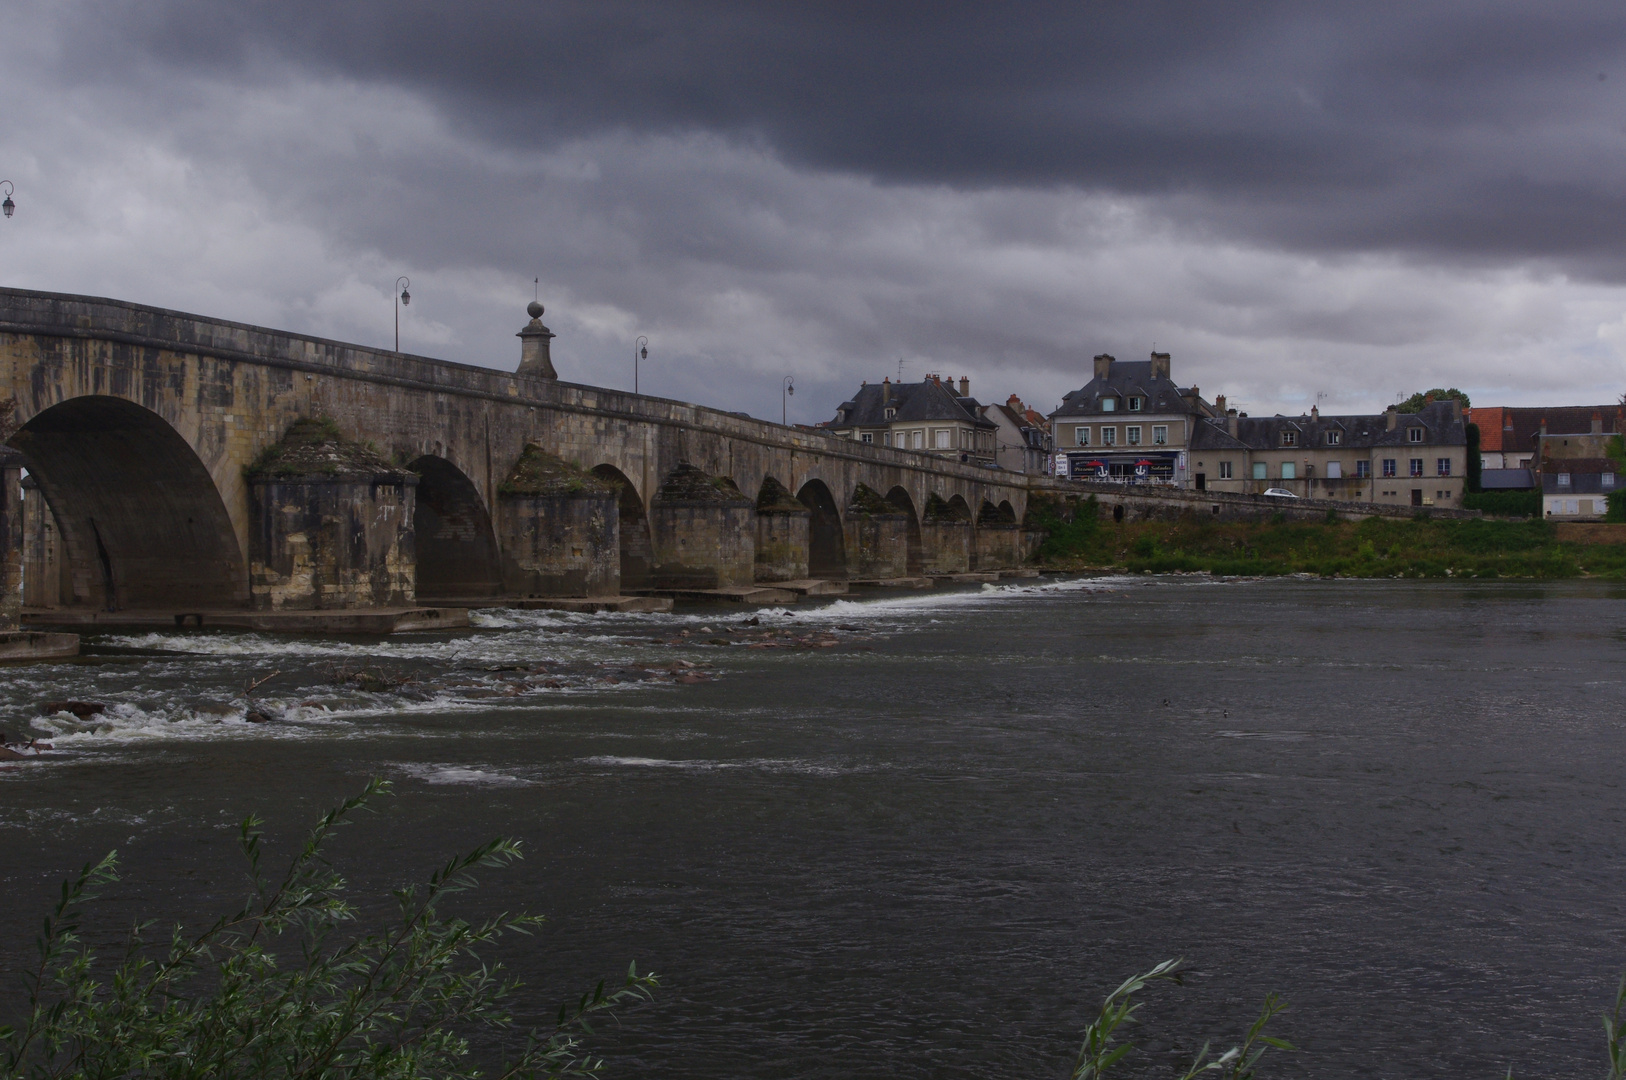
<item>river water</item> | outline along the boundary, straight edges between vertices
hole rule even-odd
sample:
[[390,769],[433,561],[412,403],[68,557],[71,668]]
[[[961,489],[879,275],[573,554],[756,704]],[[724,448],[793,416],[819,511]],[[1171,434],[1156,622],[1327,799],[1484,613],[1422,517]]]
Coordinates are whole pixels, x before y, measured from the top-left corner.
[[[516,939],[508,961],[530,984],[530,1018],[632,960],[663,975],[660,995],[596,1039],[614,1077],[1064,1077],[1084,1022],[1122,976],[1177,955],[1193,967],[1185,987],[1157,990],[1143,1014],[1141,1062],[1162,1065],[1241,1031],[1271,989],[1291,1001],[1274,1030],[1301,1046],[1266,1074],[1293,1077],[1568,1076],[1603,1072],[1599,1017],[1626,962],[1626,588],[1617,584],[1231,581],[1095,578],[852,599],[785,610],[694,609],[667,616],[486,612],[474,631],[370,641],[191,632],[109,634],[79,663],[0,670],[0,730],[54,737],[51,755],[0,768],[0,964],[14,973],[56,881],[116,846],[127,874],[100,916],[111,932],[138,912],[201,918],[242,895],[232,826],[257,811],[283,853],[319,813],[378,774],[395,781],[395,794],[349,832],[335,853],[357,890],[370,897],[495,834],[523,838],[527,860],[492,878],[479,903],[548,913],[542,936]],[[107,704],[101,715],[40,717],[42,703],[62,698]],[[271,722],[245,723],[244,684],[277,671],[253,703]]]

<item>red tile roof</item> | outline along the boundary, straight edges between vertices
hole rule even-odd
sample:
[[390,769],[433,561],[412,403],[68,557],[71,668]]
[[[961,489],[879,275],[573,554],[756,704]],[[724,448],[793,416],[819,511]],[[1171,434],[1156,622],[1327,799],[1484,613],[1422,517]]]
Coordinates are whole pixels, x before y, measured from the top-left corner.
[[1542,408],[1477,407],[1465,409],[1465,420],[1479,426],[1482,452],[1514,452],[1533,450],[1544,420],[1549,434],[1577,434],[1590,432],[1594,414],[1601,416],[1603,433],[1619,433],[1626,429],[1626,419],[1622,418],[1623,407],[1618,403],[1608,405]]

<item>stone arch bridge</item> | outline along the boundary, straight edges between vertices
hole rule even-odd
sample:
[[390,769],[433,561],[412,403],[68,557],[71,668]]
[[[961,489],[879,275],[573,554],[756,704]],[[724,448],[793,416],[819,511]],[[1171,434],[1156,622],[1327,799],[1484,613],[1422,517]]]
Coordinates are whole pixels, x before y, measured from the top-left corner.
[[[693,405],[556,380],[542,339],[542,373],[506,373],[103,299],[0,289],[0,432],[10,496],[0,509],[15,511],[18,469],[27,468],[21,513],[0,513],[10,562],[26,562],[31,604],[100,610],[365,608],[479,596],[601,595],[667,588],[710,588],[807,577],[872,578],[1002,567],[1021,562],[1029,479],[901,450],[861,444]],[[528,486],[519,469],[526,453],[546,465],[547,484]]]

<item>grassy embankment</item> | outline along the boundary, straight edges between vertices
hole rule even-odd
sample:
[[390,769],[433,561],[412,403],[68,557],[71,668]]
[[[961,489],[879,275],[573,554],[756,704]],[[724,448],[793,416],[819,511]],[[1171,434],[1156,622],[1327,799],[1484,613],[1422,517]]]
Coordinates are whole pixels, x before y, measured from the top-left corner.
[[1545,521],[1448,520],[1371,518],[1361,521],[1223,523],[1195,517],[1174,521],[1112,522],[1092,498],[1063,504],[1054,502],[1032,506],[1028,523],[1050,532],[1039,553],[1042,562],[1061,569],[1118,568],[1149,573],[1202,571],[1223,575],[1278,575],[1299,573],[1355,577],[1562,578],[1585,576],[1626,579],[1626,544],[1560,544],[1553,526]]

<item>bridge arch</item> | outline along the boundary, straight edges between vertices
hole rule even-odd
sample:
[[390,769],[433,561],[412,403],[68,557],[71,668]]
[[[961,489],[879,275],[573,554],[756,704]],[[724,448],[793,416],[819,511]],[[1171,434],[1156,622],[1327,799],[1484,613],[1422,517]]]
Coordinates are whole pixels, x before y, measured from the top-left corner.
[[830,489],[821,479],[810,479],[803,484],[797,495],[798,500],[810,510],[808,572],[811,577],[846,579],[847,571],[844,532],[839,510]]
[[620,580],[622,592],[650,588],[653,562],[653,547],[649,520],[643,499],[630,479],[618,467],[606,463],[594,467],[591,471],[595,476],[615,484],[618,489],[618,518],[620,557]]
[[437,455],[424,455],[407,466],[420,476],[415,502],[416,590],[418,598],[439,600],[500,595],[502,591],[501,565],[491,514],[473,481],[453,463]]
[[923,551],[920,518],[909,492],[903,486],[895,486],[885,495],[886,500],[907,517],[906,560],[907,573],[912,576],[922,573],[923,561]]
[[110,610],[178,607],[223,608],[247,605],[249,593],[246,565],[224,501],[207,468],[187,440],[159,414],[122,398],[95,395],[72,398],[38,412],[8,440],[22,455],[57,523],[69,569],[73,604]]

